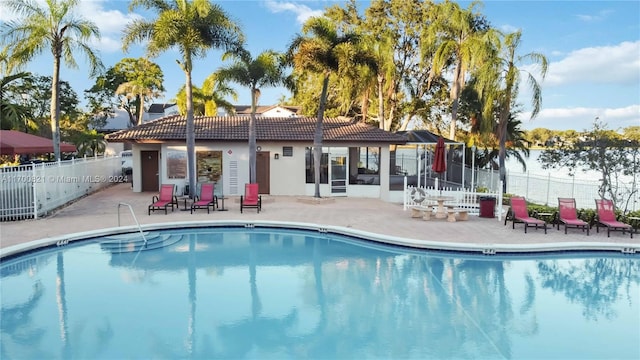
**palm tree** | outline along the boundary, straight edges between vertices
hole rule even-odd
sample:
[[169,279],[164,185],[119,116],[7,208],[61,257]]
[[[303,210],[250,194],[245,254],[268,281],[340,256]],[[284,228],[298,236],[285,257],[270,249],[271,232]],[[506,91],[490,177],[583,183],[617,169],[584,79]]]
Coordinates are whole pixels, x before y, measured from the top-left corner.
[[5,87],[14,81],[29,77],[31,73],[23,72],[18,73],[2,77],[0,77],[0,127],[3,129],[10,129],[19,128],[20,126],[24,126],[26,132],[28,132],[28,126],[26,125],[30,114],[29,108],[23,104],[18,104],[5,99]]
[[13,55],[19,63],[26,63],[36,56],[42,53],[47,48],[51,50],[53,58],[52,92],[50,110],[55,159],[60,160],[60,101],[59,97],[60,83],[60,69],[62,60],[70,68],[77,68],[77,64],[73,56],[75,51],[80,51],[86,56],[90,69],[91,76],[95,76],[102,67],[102,63],[96,52],[89,46],[89,42],[100,38],[99,28],[92,22],[77,16],[73,12],[79,5],[79,0],[46,0],[44,8],[39,2],[32,0],[4,0],[1,5],[20,15],[20,20],[6,22],[3,26],[3,35],[13,49]]
[[[505,34],[498,56],[484,66],[477,74],[478,92],[483,103],[483,118],[488,119],[495,119],[494,110],[498,112],[496,134],[499,141],[499,162],[500,178],[503,183],[503,191],[506,191],[506,175],[505,162],[508,127],[512,107],[518,92],[521,73],[526,73],[527,79],[532,95],[532,104],[531,119],[535,118],[540,111],[542,100],[541,88],[535,77],[528,71],[518,68],[518,64],[528,61],[539,66],[541,80],[545,78],[548,67],[548,61],[542,53],[531,52],[521,56],[516,55],[521,39],[521,31]],[[485,120],[482,124],[485,129],[489,127],[493,129],[495,122]]]
[[327,96],[327,91],[330,75],[334,72],[339,72],[341,68],[341,62],[349,62],[353,63],[364,60],[364,58],[358,59],[359,54],[355,52],[352,46],[359,41],[359,37],[354,33],[341,34],[337,29],[336,25],[328,19],[323,17],[313,17],[303,25],[303,35],[296,36],[289,47],[289,60],[293,62],[294,70],[301,71],[309,71],[323,74],[323,80],[313,145],[314,155],[315,197],[320,198],[320,165],[322,153],[323,129],[323,120]]
[[186,140],[190,197],[194,197],[196,189],[195,150],[195,131],[192,95],[192,74],[194,58],[204,57],[209,49],[221,48],[226,51],[237,48],[243,41],[240,29],[218,5],[213,4],[208,0],[172,0],[132,0],[130,10],[140,7],[157,12],[157,18],[149,20],[142,18],[134,20],[126,26],[123,41],[123,49],[126,51],[132,43],[147,41],[147,52],[150,57],[154,57],[167,50],[177,48],[182,57],[178,64],[185,74],[186,106]]
[[[229,113],[235,113],[235,108],[231,102],[225,100],[225,96],[231,96],[234,101],[237,101],[237,92],[225,83],[219,81],[216,74],[211,74],[205,79],[201,88],[192,85],[192,100],[194,112],[194,116],[202,115],[207,116],[217,116],[217,112],[219,108],[223,108]],[[186,114],[186,91],[184,85],[179,91],[174,100],[178,107],[180,114]]]
[[488,29],[486,23],[478,14],[474,13],[474,8],[481,3],[477,1],[472,2],[467,9],[461,9],[459,4],[448,0],[432,7],[430,13],[432,20],[431,26],[425,27],[426,31],[423,35],[425,39],[424,44],[437,46],[432,61],[432,67],[429,76],[429,87],[434,79],[441,75],[442,71],[451,66],[454,67],[449,97],[451,102],[451,118],[449,138],[455,140],[457,116],[461,92],[465,85],[465,81],[469,71],[475,67],[483,57],[478,55],[484,51],[484,47],[487,43],[481,37]]
[[143,121],[144,109],[145,102],[151,99],[160,97],[164,91],[163,82],[163,76],[162,71],[158,65],[145,58],[137,59],[123,59],[120,63],[122,68],[129,67],[128,81],[121,83],[116,89],[115,94],[122,95],[129,100],[127,104],[136,103],[137,120],[135,125],[141,125]]
[[264,51],[254,58],[251,55],[246,49],[239,49],[234,52],[225,53],[223,60],[229,57],[235,59],[234,63],[217,71],[216,74],[218,79],[223,82],[230,81],[235,82],[250,89],[251,93],[251,113],[249,125],[249,165],[250,183],[256,183],[256,122],[255,115],[260,93],[260,88],[267,86],[276,86],[284,81],[280,58],[279,54],[271,50]]

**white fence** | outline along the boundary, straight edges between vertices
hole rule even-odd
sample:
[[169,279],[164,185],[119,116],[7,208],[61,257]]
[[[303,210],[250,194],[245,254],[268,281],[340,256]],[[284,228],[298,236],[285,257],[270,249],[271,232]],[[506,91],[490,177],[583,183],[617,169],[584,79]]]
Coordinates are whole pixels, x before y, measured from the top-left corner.
[[122,176],[120,158],[116,157],[95,157],[48,163],[30,164],[18,166],[0,168],[0,220],[2,221],[38,218],[71,201],[117,182],[123,182],[127,180]]
[[420,205],[425,199],[425,197],[447,197],[452,198],[446,203],[457,208],[466,209],[470,215],[479,215],[480,211],[480,199],[483,197],[491,197],[495,199],[494,209],[493,213],[500,221],[505,215],[502,203],[503,199],[501,191],[489,192],[476,192],[466,189],[443,188],[442,191],[438,189],[437,180],[435,187],[423,187],[417,188],[412,186],[408,186],[405,180],[404,203],[405,210],[412,206]]

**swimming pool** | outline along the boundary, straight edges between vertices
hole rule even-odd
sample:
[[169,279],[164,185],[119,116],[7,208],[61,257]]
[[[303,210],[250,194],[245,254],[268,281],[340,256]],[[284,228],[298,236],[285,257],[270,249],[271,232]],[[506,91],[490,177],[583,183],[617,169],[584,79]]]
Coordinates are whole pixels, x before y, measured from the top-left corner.
[[21,256],[5,258],[0,266],[1,284],[1,359],[83,358],[100,359],[129,358],[351,358],[505,358],[640,358],[640,256],[600,252],[516,256],[490,256],[418,250],[377,244],[336,233],[271,227],[205,227],[146,231],[147,248],[140,251],[140,234],[110,235],[36,250]]

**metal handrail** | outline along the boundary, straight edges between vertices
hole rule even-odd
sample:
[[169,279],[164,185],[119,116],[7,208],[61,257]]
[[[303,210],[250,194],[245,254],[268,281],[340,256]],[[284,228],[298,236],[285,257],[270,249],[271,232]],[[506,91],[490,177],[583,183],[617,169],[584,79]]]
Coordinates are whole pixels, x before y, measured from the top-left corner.
[[144,245],[146,246],[147,244],[147,240],[140,225],[130,204],[124,203],[118,203],[118,227],[120,227],[120,207],[122,206],[126,206],[128,207],[135,222],[144,241]]

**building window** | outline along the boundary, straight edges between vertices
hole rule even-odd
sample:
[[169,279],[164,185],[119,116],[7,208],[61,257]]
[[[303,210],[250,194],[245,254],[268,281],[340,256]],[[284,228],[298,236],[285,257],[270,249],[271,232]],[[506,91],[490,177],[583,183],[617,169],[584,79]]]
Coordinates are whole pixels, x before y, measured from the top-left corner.
[[390,175],[389,190],[404,190],[404,178],[407,177],[407,184],[411,186],[417,186],[418,174],[418,170],[420,167],[422,173],[425,173],[424,165],[419,167],[418,162],[424,163],[425,150],[422,146],[410,145],[406,145],[402,146],[394,146],[390,151]]
[[380,185],[380,147],[353,147],[349,149],[349,184],[368,185]]
[[[306,183],[315,184],[314,170],[313,147],[306,147],[305,152],[305,157]],[[320,183],[328,184],[328,149],[323,147],[323,152],[321,157],[320,172]]]
[[293,155],[293,147],[289,146],[283,146],[282,152],[282,156],[285,157],[292,157]]

